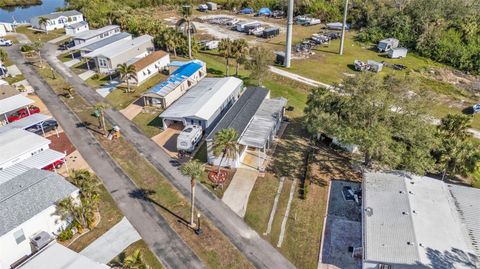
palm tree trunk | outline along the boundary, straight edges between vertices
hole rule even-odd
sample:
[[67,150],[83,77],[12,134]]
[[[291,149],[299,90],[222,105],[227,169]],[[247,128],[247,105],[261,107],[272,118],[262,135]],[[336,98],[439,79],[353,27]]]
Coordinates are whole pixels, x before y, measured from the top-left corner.
[[238,77],[238,74],[239,66],[240,65],[237,59],[236,64],[236,75],[234,76]]
[[192,59],[192,48],[191,35],[190,22],[189,20],[187,24],[188,30],[187,28],[188,42],[188,54],[190,59]]
[[128,75],[126,79],[127,85],[127,92],[130,93],[130,87],[129,78]]
[[191,211],[190,226],[193,227],[194,225],[194,219],[195,201],[195,187],[196,183],[195,182],[195,178],[192,177],[191,180]]
[[229,59],[230,58],[226,57],[226,71],[225,76],[228,76],[229,72]]
[[225,155],[225,150],[222,155],[222,157],[219,163],[217,171],[217,175],[220,173],[221,165],[224,159]]
[[176,47],[175,46],[173,47],[174,55],[176,58],[177,56]]
[[106,135],[107,132],[106,131],[105,118],[103,110],[101,113],[102,125],[103,130],[103,134]]

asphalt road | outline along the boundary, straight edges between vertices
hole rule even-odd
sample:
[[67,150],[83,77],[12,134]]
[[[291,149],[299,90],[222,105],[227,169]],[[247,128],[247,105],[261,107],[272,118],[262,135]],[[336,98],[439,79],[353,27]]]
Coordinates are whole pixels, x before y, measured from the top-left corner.
[[164,218],[160,215],[151,202],[139,198],[137,187],[112,158],[101,146],[92,134],[86,128],[82,127],[82,122],[60,99],[50,86],[36,72],[32,66],[26,63],[23,57],[18,51],[18,45],[8,48],[9,58],[16,64],[53,115],[59,122],[63,130],[103,183],[114,199],[120,209],[136,229],[155,254],[166,268],[206,268],[195,254],[179,236],[168,224]]
[[[211,220],[213,224],[225,234],[229,239],[247,258],[256,268],[269,268],[273,269],[290,268],[296,267],[275,248],[261,237],[225,204],[207,189],[201,185],[198,185],[196,194],[197,202],[197,208],[207,217]],[[177,168],[173,167],[169,162],[170,158],[158,145],[145,135],[129,120],[122,114],[115,110],[107,109],[105,113],[106,119],[113,124],[119,126],[123,137],[129,142],[181,192],[186,198],[190,197],[190,179],[182,175]],[[88,103],[95,104],[101,102],[105,102],[104,98],[99,95],[74,73],[55,57],[55,47],[50,44],[46,44],[42,52],[43,56],[53,68],[63,76],[65,80],[75,88],[77,93],[83,97]]]

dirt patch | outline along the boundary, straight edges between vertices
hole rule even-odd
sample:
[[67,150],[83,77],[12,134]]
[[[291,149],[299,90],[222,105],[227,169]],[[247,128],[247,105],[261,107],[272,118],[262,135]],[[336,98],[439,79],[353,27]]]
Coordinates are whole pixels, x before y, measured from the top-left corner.
[[64,152],[68,155],[75,151],[76,150],[74,146],[70,141],[67,136],[64,132],[62,132],[58,134],[58,137],[54,134],[47,137],[51,142],[50,147],[50,149],[55,150],[60,152]]
[[438,81],[449,83],[469,91],[480,97],[480,78],[477,76],[466,74],[458,70],[454,70],[449,68],[441,68],[432,71],[432,76]]

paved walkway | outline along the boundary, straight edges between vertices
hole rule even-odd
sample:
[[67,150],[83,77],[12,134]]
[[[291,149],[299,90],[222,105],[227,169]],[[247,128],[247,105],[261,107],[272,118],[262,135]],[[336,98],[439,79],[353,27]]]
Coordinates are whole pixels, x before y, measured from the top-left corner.
[[105,98],[105,97],[113,91],[120,83],[119,81],[114,80],[110,81],[105,85],[104,85],[100,88],[96,89],[96,92],[100,95]]
[[[85,159],[99,178],[100,178],[122,212],[132,223],[152,251],[166,268],[206,268],[201,261],[189,247],[169,225],[167,221],[160,215],[153,204],[145,200],[132,197],[132,193],[138,192],[138,188],[111,157],[101,146],[88,129],[79,127],[82,123],[78,117],[66,106],[45,80],[41,78],[31,65],[27,64],[19,51],[19,46],[13,46],[7,49],[10,58],[19,68],[34,88],[37,93],[53,115],[58,121],[74,145]],[[68,75],[63,74],[63,70],[69,70],[55,58],[60,64],[57,70],[68,79]],[[78,81],[86,87],[81,79],[75,76]],[[100,97],[94,91],[90,90],[93,95]]]
[[21,75],[21,72],[20,71],[16,65],[12,65],[7,67],[8,73],[9,75],[14,76]]
[[70,35],[66,34],[61,36],[48,41],[48,43],[55,44],[64,40],[70,37]]
[[112,260],[113,258],[117,256],[130,245],[135,242],[142,239],[136,230],[125,217],[122,220],[79,253],[97,262],[106,264]]
[[142,112],[143,108],[142,104],[141,106],[137,101],[131,104],[124,109],[120,110],[120,111],[127,119],[131,120],[137,116],[138,114]]
[[[205,216],[210,219],[213,224],[227,236],[230,240],[247,258],[256,268],[270,268],[274,269],[289,268],[295,268],[293,264],[287,259],[275,248],[269,243],[262,238],[235,213],[226,205],[206,188],[199,184],[196,190],[197,208]],[[164,175],[167,180],[187,199],[190,197],[190,179],[182,175],[177,167],[172,166],[169,162],[171,158],[152,140],[143,134],[143,132],[132,122],[119,112],[111,109],[106,109],[106,119],[113,124],[118,125],[122,131],[122,136],[138,150],[158,171]],[[99,102],[104,102],[104,99],[83,82],[80,78],[67,68],[55,57],[55,48],[47,44],[42,54],[47,60],[77,91],[88,103],[95,104]],[[114,183],[119,183],[120,179],[108,175],[108,180],[99,175],[105,182]],[[146,241],[146,238],[135,224],[134,225]],[[89,155],[81,153],[84,157]],[[138,221],[143,222],[142,217]],[[134,219],[127,216],[130,220]]]
[[228,187],[223,196],[222,201],[232,209],[238,215],[243,218],[245,215],[247,207],[250,194],[254,186],[259,173],[257,170],[249,168],[238,168],[231,182]]
[[90,78],[95,75],[95,71],[91,70],[89,70],[85,72],[78,75],[81,79],[85,81],[89,79]]
[[310,86],[317,87],[323,87],[328,89],[332,87],[331,85],[324,83],[311,79],[295,74],[273,66],[269,66],[269,68],[271,72],[276,74],[302,83]]

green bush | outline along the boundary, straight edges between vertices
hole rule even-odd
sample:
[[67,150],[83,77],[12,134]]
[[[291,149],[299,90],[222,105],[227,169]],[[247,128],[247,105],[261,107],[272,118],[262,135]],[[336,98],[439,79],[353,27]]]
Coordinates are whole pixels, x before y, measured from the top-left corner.
[[61,241],[65,241],[70,240],[73,236],[74,235],[71,226],[68,227],[60,232],[60,233],[57,237],[58,240]]
[[33,50],[33,47],[29,45],[23,45],[20,50],[22,51],[20,52],[29,52]]

